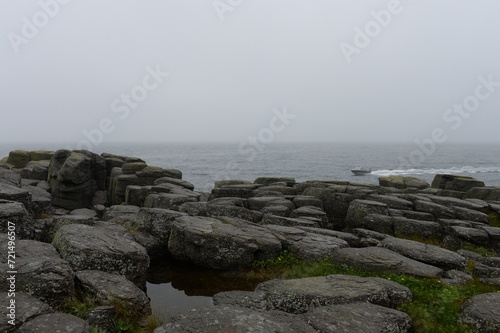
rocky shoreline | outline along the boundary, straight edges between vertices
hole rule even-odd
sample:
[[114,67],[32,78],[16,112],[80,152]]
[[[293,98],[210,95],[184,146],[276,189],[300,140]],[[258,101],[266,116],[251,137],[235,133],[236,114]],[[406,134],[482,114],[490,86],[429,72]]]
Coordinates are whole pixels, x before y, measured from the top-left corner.
[[[466,268],[468,262],[474,265],[473,275],[486,283],[500,286],[500,227],[492,222],[500,213],[500,187],[489,187],[477,179],[454,175],[436,175],[432,184],[413,177],[381,177],[377,185],[334,180],[297,182],[289,177],[261,177],[252,182],[239,180],[217,180],[211,193],[197,192],[193,185],[182,178],[182,171],[149,166],[139,158],[104,153],[99,155],[86,151],[13,151],[0,162],[0,238],[3,244],[9,244],[9,226],[15,225],[16,310],[14,326],[3,320],[0,324],[0,332],[55,331],[59,328],[66,332],[88,332],[95,326],[111,332],[116,301],[125,304],[140,314],[151,313],[144,276],[151,260],[158,260],[166,255],[201,266],[219,269],[248,269],[254,262],[276,258],[285,250],[301,260],[312,262],[328,258],[338,264],[344,264],[368,271],[402,274],[426,278],[436,278],[447,284],[461,284],[473,278]],[[155,329],[155,333],[182,332],[275,332],[412,332],[413,322],[407,314],[393,308],[412,299],[411,290],[387,279],[333,275],[325,277],[268,281],[258,285],[254,292],[235,291],[214,295],[215,307],[192,310]],[[493,332],[500,327],[500,293],[476,295],[462,306],[461,321],[470,325],[476,332]],[[95,296],[101,303],[82,319],[56,310],[80,290]],[[4,296],[0,314],[8,319],[9,285],[5,282],[0,289]],[[8,255],[6,250],[1,253],[4,268],[0,271],[0,279],[6,281],[9,276]],[[487,257],[468,250],[476,246],[495,253]]]

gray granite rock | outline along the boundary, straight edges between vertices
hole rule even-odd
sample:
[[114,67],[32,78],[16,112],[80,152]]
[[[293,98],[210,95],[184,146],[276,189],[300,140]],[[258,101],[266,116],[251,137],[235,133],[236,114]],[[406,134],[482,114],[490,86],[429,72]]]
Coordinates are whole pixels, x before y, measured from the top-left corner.
[[228,333],[232,332],[243,333],[267,333],[271,332],[278,333],[317,333],[302,317],[284,313],[279,311],[259,312],[251,309],[231,306],[215,306],[217,307],[204,308],[191,310],[173,318],[171,322],[161,326],[154,330],[154,333],[190,333],[194,332],[215,333]]
[[445,270],[456,269],[465,270],[466,259],[462,256],[455,252],[436,246],[421,243],[416,241],[400,239],[392,237],[387,237],[380,243],[383,247],[393,251],[411,259],[444,269]]
[[496,293],[489,293],[485,294],[481,294],[473,297],[463,304],[462,309],[461,321],[471,326],[475,332],[484,333],[492,333],[497,332],[500,328],[500,294]]
[[72,224],[63,226],[56,232],[53,243],[63,258],[69,262],[71,266],[75,271],[88,270],[100,270],[111,273],[116,273],[124,276],[131,280],[144,275],[149,265],[149,257],[145,248],[133,240],[132,236],[123,227],[114,224],[101,222],[94,226],[90,226],[81,224]]
[[[23,324],[38,316],[53,312],[53,309],[47,304],[23,292],[16,292],[14,297],[9,297],[7,292],[2,292],[0,295],[0,316],[2,319],[0,322],[0,332],[10,333],[15,331]],[[11,300],[16,302],[12,305]]]
[[147,314],[151,312],[149,297],[133,283],[122,276],[101,271],[95,270],[86,270],[77,272],[76,275],[78,285],[94,297],[103,304],[112,305],[116,305],[116,302],[124,304],[135,313]]
[[247,221],[235,218],[227,217],[212,218],[202,217],[183,216],[176,219],[171,225],[171,232],[168,244],[169,251],[177,259],[190,261],[199,265],[215,268],[231,268],[250,267],[254,259],[269,259],[277,256],[281,250],[281,242],[265,228]]
[[[29,294],[53,306],[58,306],[74,293],[74,274],[68,262],[62,259],[54,247],[50,244],[40,242],[31,240],[16,240],[14,267],[17,272],[15,278],[16,291]],[[11,275],[12,267],[8,267],[8,256],[7,251],[2,251],[0,255],[3,264],[0,273],[0,279],[5,282]],[[8,238],[6,234],[0,234],[0,243],[4,244],[8,244]],[[0,291],[9,291],[9,283],[2,283],[0,287]]]
[[379,247],[368,247],[364,248],[346,248],[337,250],[333,258],[334,263],[343,264],[356,267],[363,270],[399,274],[407,274],[422,277],[437,277],[444,271],[434,266],[428,265],[406,257],[387,249]]
[[319,332],[326,333],[412,333],[412,320],[406,313],[392,309],[368,303],[353,303],[351,304],[331,305],[329,306],[316,308],[309,311],[305,315],[309,324]]
[[334,256],[336,250],[349,246],[347,242],[339,238],[317,233],[310,233],[300,229],[275,225],[267,225],[266,228],[281,241],[283,247],[299,259],[311,262],[320,260]]
[[354,276],[338,275],[331,275],[323,277],[315,277],[287,280],[273,280],[264,282],[258,285],[255,291],[264,293],[268,303],[268,307],[291,313],[303,313],[318,307],[335,304],[343,304],[359,302],[366,302],[389,307],[393,307],[404,302],[410,301],[412,296],[409,289],[398,284],[381,278],[366,278]]

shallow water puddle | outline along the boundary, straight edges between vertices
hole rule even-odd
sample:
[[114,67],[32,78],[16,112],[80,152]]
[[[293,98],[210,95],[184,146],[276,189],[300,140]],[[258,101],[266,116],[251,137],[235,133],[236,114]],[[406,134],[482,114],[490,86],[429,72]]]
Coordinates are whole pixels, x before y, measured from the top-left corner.
[[178,314],[184,311],[204,306],[213,306],[212,296],[219,292],[237,290],[246,290],[251,291],[255,289],[256,285],[262,281],[249,277],[246,271],[226,271],[210,269],[195,266],[188,263],[179,262],[169,258],[165,258],[159,261],[152,262],[147,274],[147,293],[151,300],[151,305],[153,313],[164,319]]

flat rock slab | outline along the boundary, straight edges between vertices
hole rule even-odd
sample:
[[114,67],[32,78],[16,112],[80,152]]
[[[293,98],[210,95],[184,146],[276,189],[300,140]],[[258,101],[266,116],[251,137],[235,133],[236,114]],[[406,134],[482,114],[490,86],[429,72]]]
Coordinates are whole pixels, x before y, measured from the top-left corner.
[[412,332],[412,320],[406,313],[380,306],[368,303],[353,303],[316,308],[311,310],[305,314],[309,324],[319,332],[326,333],[408,333]]
[[[54,247],[50,244],[40,242],[31,240],[18,240],[16,243],[16,252],[15,267],[17,272],[15,278],[16,291],[21,292],[25,292],[53,306],[57,306],[74,293],[74,274],[68,262],[62,259]],[[7,266],[7,245],[0,255],[3,264],[0,273],[0,280],[6,282],[1,284],[0,291],[8,291],[9,285],[6,280],[11,275],[7,273],[10,269]],[[0,233],[0,244],[8,244],[7,235]]]
[[333,260],[335,263],[353,266],[363,270],[399,274],[407,274],[422,277],[436,277],[442,273],[442,269],[413,260],[387,249],[379,247],[369,247],[365,248],[346,248],[337,250]]
[[125,304],[136,312],[143,313],[150,313],[150,304],[148,296],[133,283],[122,276],[95,270],[90,270],[86,271],[80,271],[76,273],[76,276],[80,285],[87,291],[105,304],[113,305],[117,301]]
[[149,257],[144,247],[137,243],[133,239],[123,227],[110,223],[105,223],[101,222],[93,226],[78,224],[65,225],[58,230],[54,238],[53,243],[60,253],[62,257],[68,261],[75,271],[88,270],[99,270],[111,273],[116,273],[124,276],[132,280],[137,277],[144,275],[149,265]]
[[27,210],[31,208],[31,194],[27,190],[11,185],[4,183],[0,183],[0,199],[20,202],[23,203]]
[[[2,319],[0,322],[0,332],[8,333],[13,332],[23,324],[36,317],[45,314],[53,312],[52,308],[48,304],[44,303],[33,297],[23,292],[16,292],[15,298],[8,297],[8,293],[0,293],[0,316]],[[12,320],[11,310],[9,308],[11,299],[15,299],[15,306],[14,310],[15,314],[14,325],[7,322]]]
[[0,183],[3,183],[19,187],[21,186],[21,176],[17,173],[11,170],[0,168]]
[[75,316],[63,313],[55,313],[53,314],[47,314],[39,316],[21,326],[18,332],[21,333],[45,332],[58,333],[89,333],[90,329],[85,321]]
[[246,308],[227,306],[215,306],[217,307],[195,309],[173,318],[171,323],[161,326],[154,330],[154,333],[190,333],[194,332],[215,333],[240,333],[249,332],[258,333],[267,333],[271,332],[280,333],[317,333],[301,316],[297,316],[277,311],[260,312]]
[[258,225],[241,219],[226,217],[213,218],[203,217],[183,216],[176,219],[171,225],[171,232],[168,244],[169,251],[177,259],[189,261],[202,266],[222,269],[231,268],[250,267],[254,260],[270,259],[278,256],[282,247],[280,240],[270,233],[268,229]]
[[497,332],[500,327],[500,294],[496,293],[488,293],[475,296],[464,303],[462,310],[461,321],[470,325],[474,328],[476,332],[485,332],[490,333]]
[[411,259],[444,269],[460,269],[465,270],[466,259],[462,256],[455,252],[441,248],[441,247],[425,244],[419,242],[391,237],[387,237],[381,242],[381,246]]
[[7,233],[9,226],[9,221],[15,225],[16,235],[18,238],[33,239],[35,234],[35,229],[32,224],[32,218],[28,212],[23,204],[19,202],[9,201],[0,199],[0,233]]
[[354,276],[338,275],[331,275],[324,277],[315,277],[287,280],[273,280],[264,282],[258,285],[255,291],[264,293],[269,307],[275,309],[291,313],[303,313],[317,307],[335,304],[345,304],[359,302],[366,302],[389,307],[393,307],[404,302],[410,301],[412,297],[411,292],[409,289],[394,282],[379,278],[366,278]]
[[315,233],[310,233],[298,228],[287,227],[275,225],[267,225],[266,228],[281,241],[283,247],[298,258],[307,261],[316,261],[331,257],[333,256],[336,250],[347,247],[349,246],[347,242],[339,238],[329,236]]

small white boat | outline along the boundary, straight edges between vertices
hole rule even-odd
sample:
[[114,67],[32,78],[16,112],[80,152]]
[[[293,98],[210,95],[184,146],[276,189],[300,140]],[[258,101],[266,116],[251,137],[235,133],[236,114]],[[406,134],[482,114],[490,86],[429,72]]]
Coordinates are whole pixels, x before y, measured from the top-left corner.
[[351,170],[351,171],[354,175],[359,176],[370,174],[372,171],[366,168],[362,167],[358,167],[356,168]]

